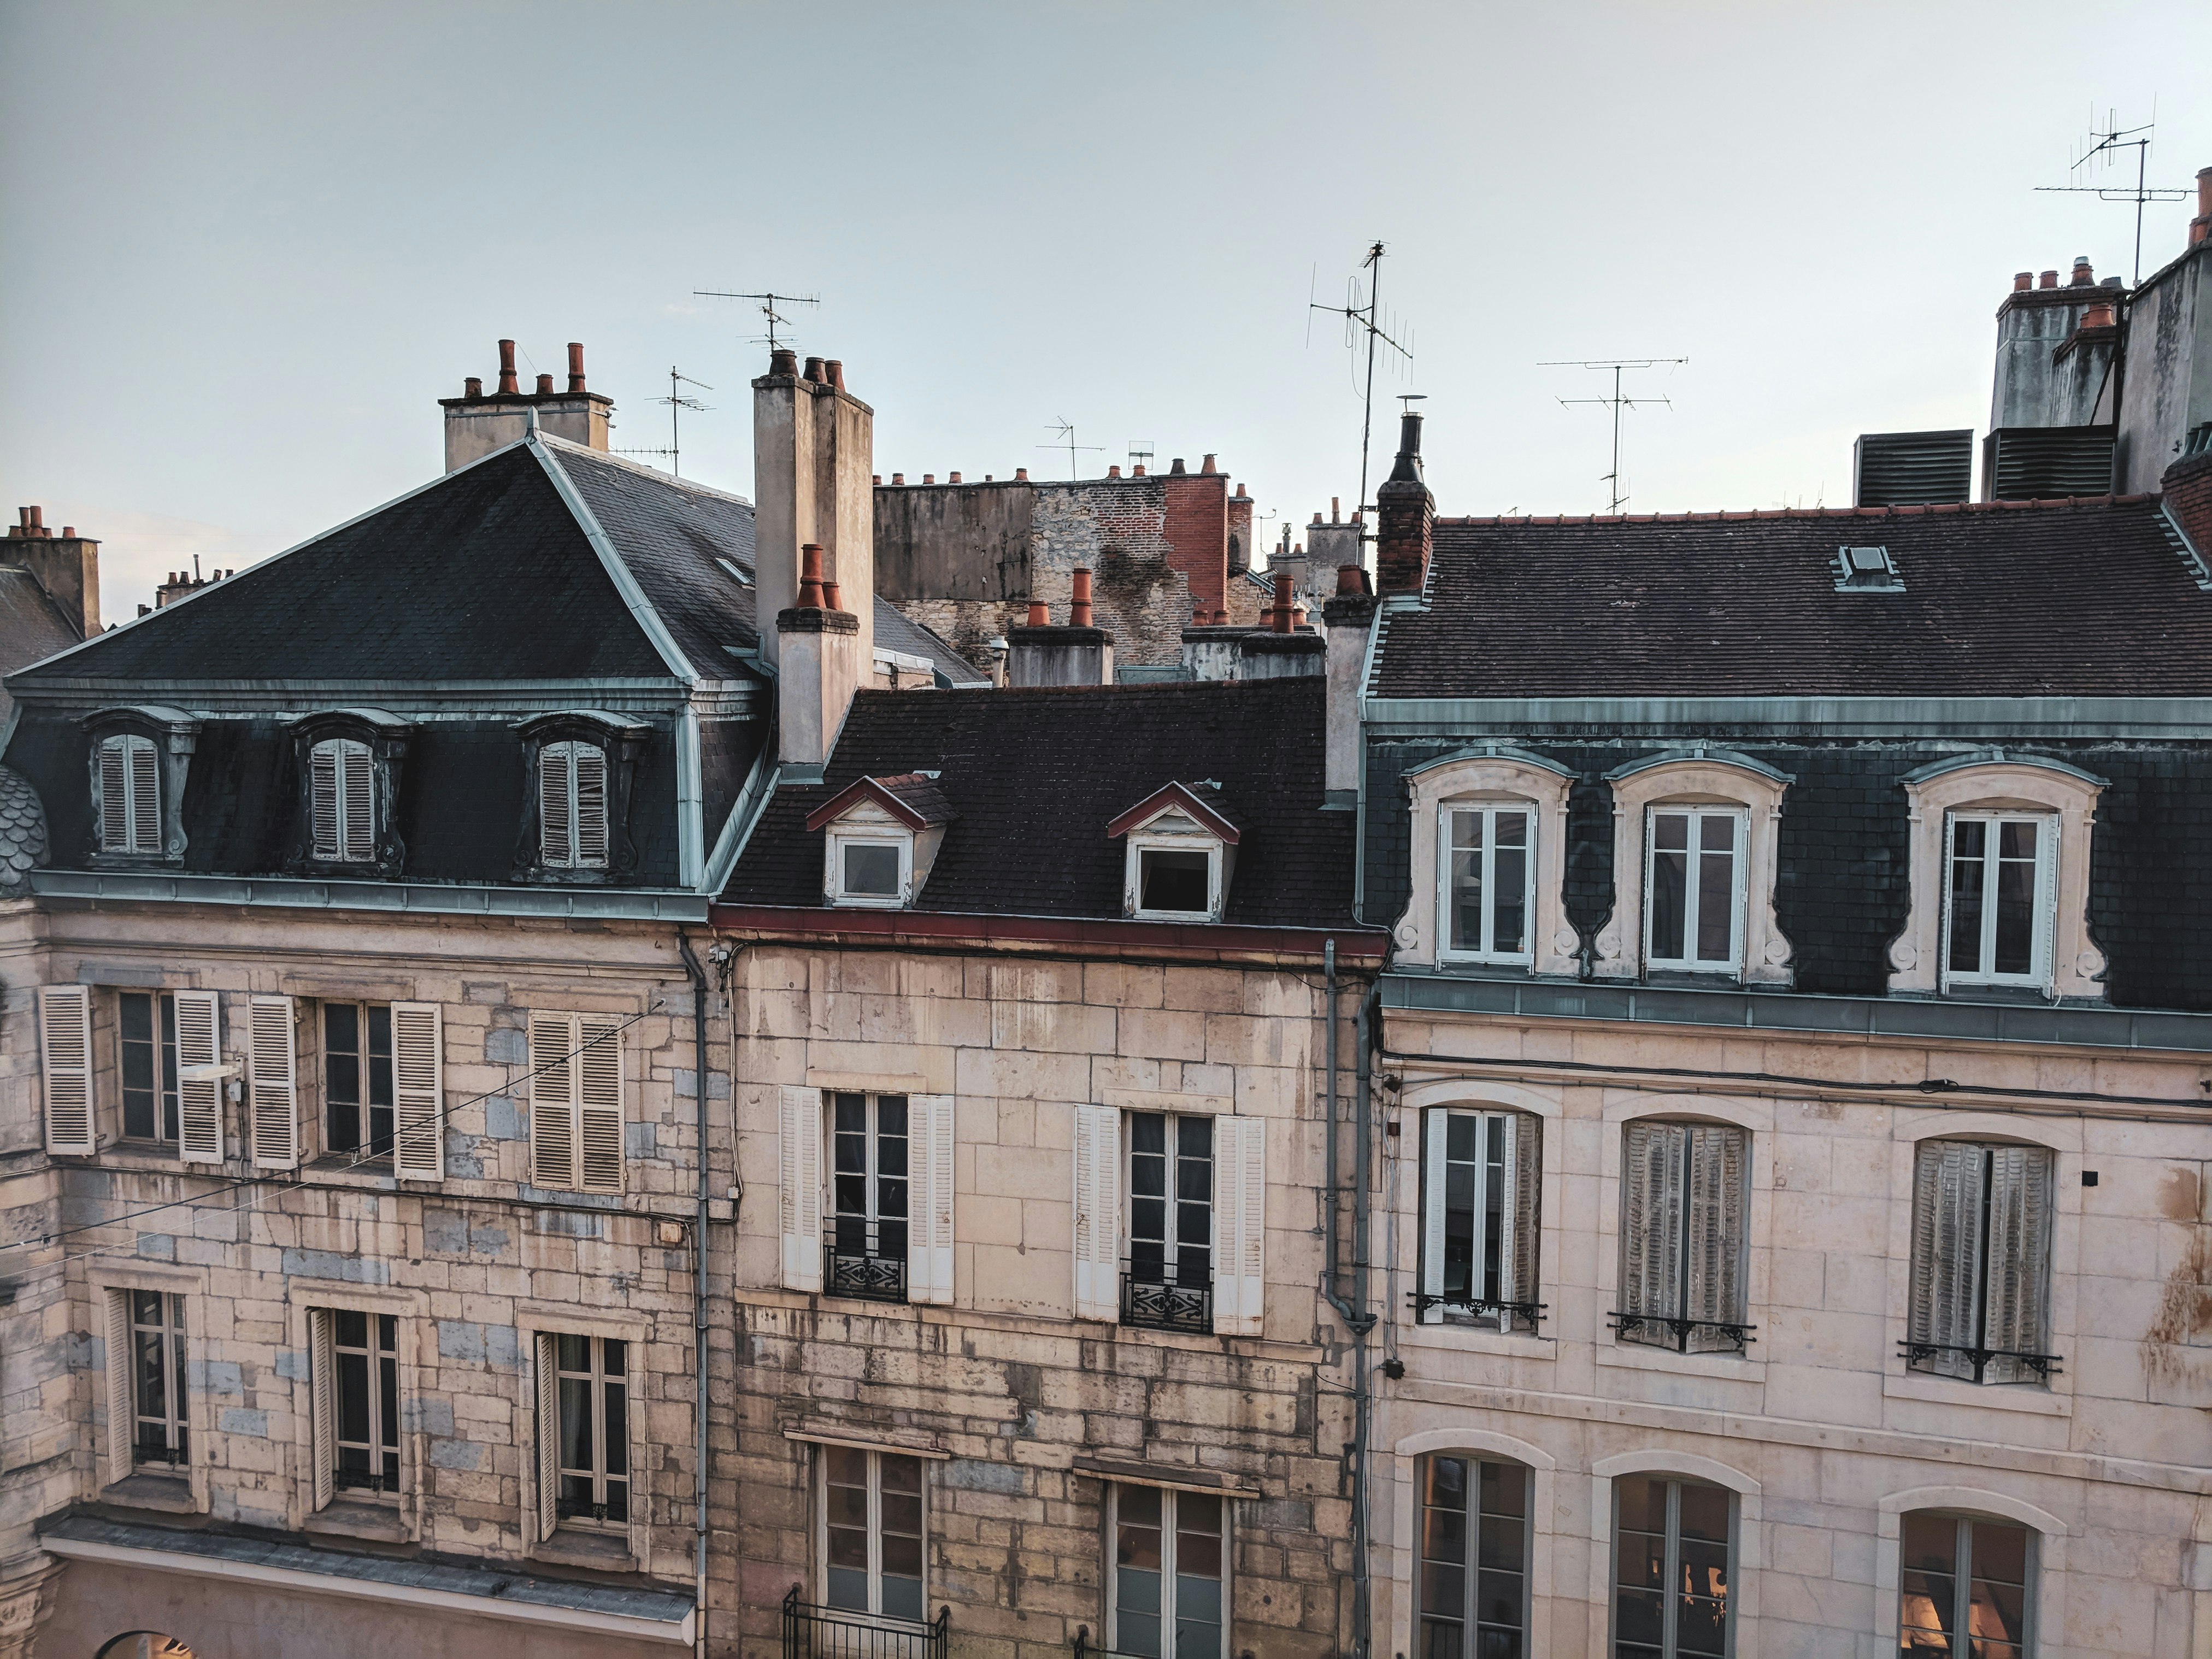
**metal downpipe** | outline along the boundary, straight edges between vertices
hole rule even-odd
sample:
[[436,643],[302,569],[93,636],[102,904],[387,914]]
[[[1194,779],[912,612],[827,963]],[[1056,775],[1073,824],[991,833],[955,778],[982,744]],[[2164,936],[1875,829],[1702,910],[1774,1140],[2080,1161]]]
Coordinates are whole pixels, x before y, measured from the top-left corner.
[[695,1286],[696,1430],[695,1482],[696,1654],[704,1659],[708,1650],[708,1479],[709,1392],[707,1242],[709,1215],[710,1174],[708,1151],[708,980],[686,935],[678,929],[679,951],[692,985],[695,1036],[696,1155],[698,1177],[693,1236]]

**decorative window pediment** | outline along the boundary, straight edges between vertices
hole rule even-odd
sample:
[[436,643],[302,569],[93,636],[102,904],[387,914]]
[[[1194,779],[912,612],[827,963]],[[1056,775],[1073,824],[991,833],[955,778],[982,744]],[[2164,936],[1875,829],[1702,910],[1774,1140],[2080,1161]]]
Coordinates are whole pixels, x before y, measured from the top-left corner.
[[86,855],[94,866],[181,865],[187,841],[181,823],[182,801],[200,721],[182,709],[143,704],[101,710],[87,718],[92,825]]
[[292,725],[292,743],[297,787],[296,822],[288,872],[388,879],[398,877],[404,865],[405,847],[398,832],[395,806],[414,726],[396,714],[374,708],[349,708],[312,714]]
[[1107,825],[1109,838],[1126,838],[1124,915],[1141,920],[1217,921],[1222,918],[1241,830],[1224,814],[1219,786],[1208,780],[1192,784],[1170,782],[1116,817]]
[[939,785],[937,772],[918,772],[856,780],[810,813],[805,822],[809,830],[824,830],[824,901],[836,907],[903,908],[912,903],[925,884],[947,826],[957,815]]
[[618,884],[634,878],[638,855],[629,829],[636,770],[653,729],[643,721],[604,711],[571,710],[535,717],[517,727],[525,748],[524,811],[516,848],[513,879],[538,884]]
[[1487,744],[1440,757],[1406,774],[1412,800],[1413,897],[1395,930],[1400,960],[1413,965],[1477,963],[1524,967],[1539,975],[1572,976],[1578,972],[1578,936],[1565,915],[1564,900],[1568,799],[1577,774],[1546,757],[1503,744]]

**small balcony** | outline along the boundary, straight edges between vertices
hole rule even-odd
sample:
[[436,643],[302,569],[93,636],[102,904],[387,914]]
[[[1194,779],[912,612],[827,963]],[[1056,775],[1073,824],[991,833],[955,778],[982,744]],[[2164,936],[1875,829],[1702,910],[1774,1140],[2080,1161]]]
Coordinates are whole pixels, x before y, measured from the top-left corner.
[[1209,1335],[1212,1329],[1213,1293],[1211,1273],[1194,1277],[1179,1272],[1172,1264],[1126,1262],[1121,1278],[1120,1323],[1125,1326]]
[[[2035,1380],[2046,1384],[2062,1368],[2059,1356],[1962,1345],[1954,1345],[1906,1340],[1899,1346],[1910,1370],[1950,1376],[1979,1384],[1987,1382],[2017,1382],[2027,1380],[2021,1373],[2033,1373]],[[2006,1370],[2014,1374],[1995,1378],[1988,1375],[1990,1365],[2002,1361],[2013,1362]],[[1952,1367],[1945,1370],[1941,1362],[1948,1356],[1954,1362]],[[1971,1377],[1960,1376],[1962,1370],[1971,1370]]]
[[1413,1291],[1407,1299],[1414,1310],[1418,1323],[1433,1310],[1455,1322],[1475,1323],[1508,1333],[1535,1334],[1548,1304],[1534,1302],[1506,1302],[1449,1293],[1439,1294]]
[[1700,1320],[1651,1314],[1615,1310],[1607,1314],[1619,1340],[1672,1350],[1679,1353],[1745,1353],[1757,1327],[1743,1323]]
[[826,1294],[896,1304],[907,1302],[908,1260],[906,1222],[866,1221],[848,1218],[836,1220],[825,1230],[823,1288]]
[[949,1650],[950,1607],[941,1607],[936,1620],[924,1623],[855,1613],[804,1602],[795,1584],[782,1602],[782,1659],[945,1659]]

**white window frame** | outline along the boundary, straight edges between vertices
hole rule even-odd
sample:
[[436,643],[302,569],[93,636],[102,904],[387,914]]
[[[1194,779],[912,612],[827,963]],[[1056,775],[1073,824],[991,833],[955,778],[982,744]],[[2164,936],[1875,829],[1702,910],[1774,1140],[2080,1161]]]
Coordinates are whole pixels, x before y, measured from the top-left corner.
[[1184,1160],[1180,1150],[1179,1126],[1185,1121],[1206,1121],[1209,1132],[1206,1237],[1205,1241],[1206,1292],[1218,1317],[1222,1275],[1220,1243],[1221,1206],[1220,1182],[1224,1149],[1220,1126],[1225,1120],[1216,1114],[1160,1111],[1121,1113],[1121,1148],[1119,1171],[1122,1192],[1120,1236],[1125,1255],[1120,1265],[1122,1273],[1133,1273],[1134,1207],[1139,1198],[1134,1188],[1134,1123],[1140,1115],[1163,1119],[1164,1206],[1162,1283],[1186,1289],[1180,1279],[1179,1252],[1197,1247],[1179,1236],[1179,1167]]
[[[1504,1106],[1431,1107],[1424,1113],[1421,1180],[1419,1291],[1424,1297],[1443,1296],[1450,1124],[1456,1118],[1474,1121],[1478,1170],[1487,1168],[1493,1149],[1500,1153],[1502,1175],[1498,1303],[1534,1303],[1538,1283],[1520,1284],[1523,1260],[1533,1281],[1540,1270],[1541,1117]],[[1480,1258],[1475,1263],[1475,1293],[1465,1308],[1440,1302],[1419,1306],[1418,1323],[1458,1322],[1505,1333],[1521,1328],[1533,1334],[1535,1326],[1516,1327],[1512,1315],[1502,1308],[1478,1310],[1489,1264]],[[1486,1237],[1490,1194],[1486,1182],[1478,1188],[1474,1209],[1474,1234],[1479,1258]]]
[[[866,1531],[868,1553],[866,1609],[837,1609],[870,1619],[900,1620],[906,1616],[883,1611],[883,1460],[887,1456],[902,1457],[915,1464],[920,1507],[921,1622],[926,1622],[929,1595],[931,1494],[927,1458],[908,1451],[848,1447],[841,1449],[866,1458],[867,1487]],[[833,1607],[830,1588],[829,1501],[831,1447],[817,1448],[814,1486],[815,1558],[819,1565],[817,1592],[822,1606]]]
[[[1135,831],[1127,835],[1125,873],[1127,913],[1137,920],[1212,923],[1220,918],[1224,898],[1224,864],[1222,842],[1204,832],[1190,835],[1160,834]],[[1144,855],[1148,853],[1203,854],[1207,859],[1207,902],[1204,910],[1176,910],[1146,908],[1142,904]]]
[[[1942,925],[1939,960],[1942,988],[1959,986],[2022,987],[2046,992],[2051,985],[2057,872],[2063,849],[2063,828],[2057,813],[1984,808],[1948,811],[1944,815],[1943,855],[1941,871]],[[1996,887],[1986,877],[1997,865],[2002,825],[2026,823],[2036,830],[2029,969],[2024,973],[2007,974],[1994,967],[1997,918]],[[1982,860],[1985,872],[1978,957],[1983,967],[1959,971],[1952,967],[1954,921],[1953,879],[1958,858],[1956,833],[1962,823],[1984,825],[1986,850]]]
[[[1740,977],[1743,964],[1748,892],[1748,811],[1741,806],[1695,803],[1661,802],[1646,806],[1644,842],[1644,947],[1647,970]],[[1680,958],[1657,956],[1652,930],[1656,884],[1653,873],[1658,855],[1656,825],[1662,817],[1685,817],[1686,823],[1684,945],[1692,954]],[[1729,954],[1725,963],[1700,959],[1694,953],[1706,851],[1702,845],[1703,824],[1720,820],[1731,825],[1729,917]]]
[[1446,902],[1449,872],[1447,811],[1455,805],[1523,805],[1533,815],[1528,968],[1534,975],[1559,978],[1580,976],[1582,939],[1565,912],[1565,891],[1568,803],[1577,773],[1545,757],[1502,744],[1486,743],[1414,768],[1405,775],[1412,797],[1409,903],[1392,931],[1399,960],[1415,966],[1449,961]]
[[[829,1283],[829,1237],[844,1232],[843,1223],[857,1223],[867,1236],[863,1255],[871,1261],[903,1262],[912,1280],[916,1229],[927,1224],[915,1213],[927,1181],[926,1172],[918,1174],[915,1164],[927,1154],[927,1124],[917,1121],[916,1101],[930,1098],[889,1092],[835,1090],[824,1091],[824,1127],[827,1137],[823,1206],[824,1291],[831,1294],[841,1293]],[[862,1209],[857,1212],[845,1212],[838,1203],[839,1182],[854,1177],[841,1170],[837,1162],[840,1102],[848,1096],[860,1100],[862,1115]],[[879,1169],[883,1137],[881,1114],[886,1098],[901,1099],[904,1111],[904,1170],[894,1176]],[[904,1183],[905,1214],[890,1218],[879,1213],[883,1182],[892,1179]],[[895,1251],[884,1249],[881,1230],[887,1222],[904,1229],[904,1247]]]
[[[606,870],[610,863],[612,761],[605,745],[577,738],[544,744],[538,751],[541,863],[550,870]],[[584,762],[587,754],[597,756],[599,770],[597,851],[593,854],[586,833]],[[557,799],[564,809],[557,831],[548,803]]]
[[[142,733],[117,732],[98,739],[102,791],[98,832],[102,853],[136,857],[161,855],[166,851],[162,802],[162,754],[160,744]],[[108,796],[115,781],[122,783],[120,812]],[[109,836],[110,823],[119,817],[123,834],[119,842]],[[113,779],[110,780],[107,758],[111,754],[119,757]],[[152,797],[150,811],[142,796],[150,788]],[[152,835],[150,845],[145,842],[149,818]]]
[[[539,1493],[541,1513],[553,1530],[576,1530],[628,1537],[640,1518],[636,1454],[638,1437],[637,1358],[641,1343],[628,1336],[570,1331],[538,1334],[541,1378],[541,1437],[548,1431],[546,1405],[550,1404],[550,1451],[540,1442],[541,1474],[551,1476],[551,1491]],[[584,1381],[592,1435],[592,1466],[588,1469],[569,1467],[562,1461],[562,1382]],[[610,1486],[618,1482],[623,1486],[625,1516],[563,1516],[559,1513],[561,1482],[572,1475],[591,1480],[594,1507],[605,1507]],[[611,1377],[623,1390],[623,1470],[618,1474],[609,1469],[605,1388]],[[586,1369],[580,1371],[563,1369],[558,1358],[562,1340],[583,1340],[586,1346]],[[625,1346],[625,1367],[618,1376],[605,1370],[605,1343],[619,1340]]]
[[[310,771],[308,842],[310,859],[318,863],[368,865],[376,861],[379,832],[380,802],[373,748],[357,738],[330,737],[314,742],[307,757]],[[331,773],[331,838],[326,842],[320,838],[315,820],[316,774],[326,758]],[[358,804],[349,783],[357,768],[361,775]],[[356,807],[368,818],[365,825],[356,825]]]
[[[387,1364],[392,1372],[394,1403],[404,1416],[404,1375],[400,1359],[400,1316],[392,1311],[361,1308],[318,1308],[310,1310],[312,1410],[314,1415],[317,1508],[340,1495],[356,1502],[397,1503],[405,1479],[404,1437],[398,1422],[386,1422],[384,1413],[382,1374]],[[362,1354],[368,1387],[368,1439],[365,1443],[343,1440],[338,1364],[341,1354]],[[340,1484],[338,1464],[341,1454],[349,1449],[364,1451],[374,1469],[367,1486]],[[338,1319],[350,1313],[364,1319],[367,1346],[358,1347],[339,1342]],[[387,1351],[381,1346],[381,1324],[386,1319],[392,1321],[392,1346]],[[387,1486],[383,1480],[386,1457],[392,1459],[393,1476]]]
[[[912,834],[894,827],[855,827],[849,829],[831,829],[825,836],[826,860],[825,887],[831,902],[838,907],[898,908],[906,908],[913,892],[915,846]],[[896,848],[898,859],[897,890],[889,895],[853,891],[846,887],[844,851],[848,847],[888,847]]]
[[[191,1463],[191,1427],[189,1413],[187,1338],[184,1294],[170,1290],[135,1286],[109,1292],[124,1299],[130,1346],[126,1361],[130,1402],[129,1434],[123,1443],[131,1470],[175,1476],[188,1474]],[[150,1418],[140,1409],[139,1337],[146,1331],[158,1332],[156,1350],[161,1354],[165,1409],[160,1419]],[[143,1423],[160,1420],[172,1455],[167,1464],[140,1461],[139,1431]],[[159,1323],[150,1325],[141,1322],[135,1302],[139,1296],[158,1297]]]
[[[1218,1577],[1220,1651],[1225,1657],[1235,1650],[1231,1638],[1235,1619],[1232,1582],[1236,1520],[1236,1498],[1227,1494],[1187,1492],[1174,1487],[1146,1487],[1142,1489],[1158,1492],[1161,1502],[1160,1620],[1163,1653],[1173,1655],[1180,1645],[1176,1603],[1178,1507],[1185,1497],[1209,1498],[1219,1504],[1221,1566]],[[1129,1484],[1116,1482],[1109,1486],[1104,1607],[1108,1647],[1118,1650],[1121,1640],[1119,1538],[1122,1497]]]
[[[1541,833],[1541,816],[1534,802],[1517,799],[1474,798],[1445,801],[1438,810],[1437,830],[1437,959],[1441,961],[1529,966],[1534,964],[1537,927],[1538,838]],[[1456,838],[1453,819],[1460,813],[1479,813],[1484,823],[1481,878],[1481,945],[1471,950],[1453,946],[1451,938],[1455,907],[1453,868]],[[1522,920],[1523,947],[1516,951],[1503,951],[1494,948],[1498,892],[1494,873],[1498,845],[1496,825],[1499,815],[1517,815],[1524,818]]]

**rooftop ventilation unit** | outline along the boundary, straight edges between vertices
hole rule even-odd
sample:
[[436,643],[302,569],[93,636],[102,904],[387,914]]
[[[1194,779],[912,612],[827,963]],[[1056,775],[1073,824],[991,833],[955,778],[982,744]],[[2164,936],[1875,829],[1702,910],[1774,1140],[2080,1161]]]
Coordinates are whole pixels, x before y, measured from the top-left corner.
[[1854,449],[1854,501],[1859,507],[1889,507],[1966,502],[1971,499],[1973,431],[1970,429],[1862,434]]
[[2027,500],[2104,495],[2112,493],[2116,427],[2107,425],[2036,428],[2018,427],[1993,429],[1984,441],[1984,498],[1989,500]]
[[1836,591],[1840,592],[1903,592],[1905,586],[1893,556],[1881,546],[1841,546],[1832,563]]

